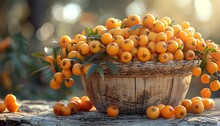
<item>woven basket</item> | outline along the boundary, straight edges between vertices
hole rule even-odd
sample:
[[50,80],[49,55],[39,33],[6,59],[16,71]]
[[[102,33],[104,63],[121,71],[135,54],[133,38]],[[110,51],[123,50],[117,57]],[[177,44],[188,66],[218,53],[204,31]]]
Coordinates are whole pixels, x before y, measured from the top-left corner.
[[128,64],[118,63],[114,63],[119,69],[121,75],[115,75],[104,63],[102,67],[106,78],[103,81],[97,73],[95,73],[87,79],[83,76],[81,77],[84,88],[87,94],[99,112],[106,112],[106,108],[110,105],[116,105],[120,108],[120,113],[128,114],[137,113],[145,113],[146,108],[150,105],[156,105],[160,103],[172,105],[173,107],[179,104],[184,99],[189,87],[191,79],[191,71],[194,66],[198,65],[198,61],[171,61],[164,64],[160,63],[150,62],[143,63],[136,61]]

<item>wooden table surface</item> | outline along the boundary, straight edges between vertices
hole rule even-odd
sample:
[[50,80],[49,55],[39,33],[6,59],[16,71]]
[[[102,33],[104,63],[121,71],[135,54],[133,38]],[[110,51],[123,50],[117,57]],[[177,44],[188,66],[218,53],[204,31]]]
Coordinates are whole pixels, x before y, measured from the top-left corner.
[[77,114],[65,117],[63,116],[58,116],[54,115],[52,111],[52,107],[55,103],[56,102],[36,101],[30,101],[28,100],[20,101],[21,106],[20,108],[21,112],[10,113],[6,112],[0,114],[0,126],[27,126],[31,125],[52,126],[61,126],[61,125],[65,126],[74,125],[74,126],[81,125],[93,125],[108,126],[112,125],[116,126],[127,125],[125,126],[136,125],[134,126],[150,125],[154,126],[159,125],[184,125],[182,126],[189,125],[205,125],[203,126],[212,125],[220,125],[220,99],[215,99],[215,106],[212,110],[206,111],[201,114],[196,114],[188,113],[187,117],[186,117],[182,119],[166,119],[160,118],[156,120],[151,120],[147,118],[146,119],[146,115],[121,115],[115,118],[108,117],[106,114],[95,111],[89,112],[81,112]]

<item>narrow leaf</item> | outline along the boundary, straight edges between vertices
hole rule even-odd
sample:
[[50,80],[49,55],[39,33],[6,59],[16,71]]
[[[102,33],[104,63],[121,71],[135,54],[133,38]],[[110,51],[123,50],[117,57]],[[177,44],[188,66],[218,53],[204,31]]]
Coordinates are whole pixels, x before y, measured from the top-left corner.
[[75,61],[81,63],[81,60],[78,58],[74,57],[72,58],[68,58],[72,61]]
[[43,64],[48,65],[46,66],[51,66],[50,62],[47,61],[42,59],[39,59],[39,61]]
[[87,78],[94,72],[97,66],[97,64],[92,64],[89,69],[87,74],[86,77]]
[[105,52],[100,52],[98,53],[97,53],[91,56],[87,61],[83,63],[83,66],[87,64],[92,61],[98,57]]
[[156,22],[158,19],[158,17],[156,17],[155,20]]
[[129,31],[131,31],[141,27],[141,24],[137,24],[139,25],[135,25],[129,28]]
[[53,49],[53,54],[54,58],[56,58],[58,54],[58,53],[61,49],[61,47],[59,46],[54,48]]
[[44,67],[43,67],[37,70],[32,73],[31,72],[31,76],[32,76],[36,73],[45,69],[49,69],[47,68],[51,66],[46,66]]
[[124,27],[128,24],[124,23],[121,27],[122,28],[126,28]]
[[97,65],[97,72],[98,70],[100,77],[101,75],[102,80],[104,80],[104,73],[102,68],[101,65]]
[[207,62],[208,61],[203,59],[200,65],[200,67],[202,70],[203,72],[205,70]]
[[175,21],[173,20],[172,20],[169,26],[173,26]]
[[111,62],[107,61],[106,63],[113,72],[118,75],[120,74],[119,71],[118,67],[116,66],[114,66],[116,65]]
[[36,57],[45,57],[45,54],[40,52],[35,52],[31,54],[33,55],[31,56]]

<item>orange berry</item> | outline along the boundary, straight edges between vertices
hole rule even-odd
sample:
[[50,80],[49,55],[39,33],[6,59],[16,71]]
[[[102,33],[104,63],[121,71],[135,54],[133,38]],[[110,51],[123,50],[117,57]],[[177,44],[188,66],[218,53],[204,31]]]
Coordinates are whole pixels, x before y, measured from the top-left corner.
[[132,51],[132,50],[134,47],[134,42],[130,39],[126,39],[122,42],[121,43],[121,49],[124,51]]
[[169,55],[166,53],[160,53],[158,57],[159,61],[162,63],[166,63],[169,59]]
[[71,110],[69,106],[64,106],[66,105],[62,106],[60,109],[61,111],[61,115],[64,116],[69,116],[71,114]]
[[118,36],[115,36],[113,41],[116,42],[119,46],[120,47],[121,47],[121,43],[125,40],[124,39],[121,35],[116,35]]
[[81,99],[77,96],[72,96],[74,97],[70,98],[69,103],[71,101],[75,101],[80,100],[81,102]]
[[183,21],[181,24],[181,26],[184,30],[185,29],[189,27],[190,27],[190,23],[186,21]]
[[16,101],[16,96],[12,94],[7,94],[4,99],[4,104],[5,102],[6,106],[12,103],[15,103]]
[[204,110],[204,106],[202,102],[203,101],[195,100],[193,101],[192,102],[191,109],[194,114],[199,114],[203,112]]
[[80,99],[82,102],[86,100],[90,100],[88,96],[82,96]]
[[70,58],[77,58],[78,54],[78,52],[76,51],[72,51],[68,53],[67,57]]
[[65,81],[65,86],[68,87],[72,87],[74,83],[74,80],[71,78],[67,79]]
[[158,104],[157,107],[158,107],[160,112],[160,117],[161,115],[161,110],[166,106],[163,104]]
[[211,91],[218,91],[220,87],[220,82],[218,80],[214,80],[210,83],[210,87]]
[[71,63],[70,59],[65,58],[61,60],[61,68],[65,70],[69,69],[71,67]]
[[179,47],[177,42],[175,40],[171,40],[167,42],[167,51],[170,51],[168,52],[174,53],[178,48]]
[[176,24],[177,25],[173,25],[172,27],[174,31],[174,36],[177,37],[179,32],[183,30],[182,29],[180,25]]
[[172,106],[166,105],[161,111],[162,118],[163,117],[167,119],[169,119],[173,117],[174,115],[174,110]]
[[167,25],[170,25],[171,23],[171,18],[166,16],[161,19],[162,20],[163,20],[167,22]]
[[0,101],[0,113],[4,112],[6,108],[6,106],[4,102]]
[[132,59],[132,54],[129,52],[125,51],[124,53],[123,51],[120,57],[120,58],[123,63],[127,63],[131,61]]
[[68,79],[72,77],[72,71],[69,69],[65,70],[62,70],[61,72],[63,75],[64,79]]
[[204,42],[198,42],[196,49],[197,48],[201,53],[206,47],[206,43]]
[[187,40],[188,36],[188,34],[184,31],[180,31],[178,34],[178,38],[179,38],[184,42]]
[[174,52],[174,59],[177,60],[183,60],[184,59],[184,55],[182,51],[183,50],[178,49],[178,50]]
[[158,107],[156,106],[149,106],[146,110],[146,114],[148,118],[153,119],[157,119],[159,117],[160,113],[160,111]]
[[150,51],[152,53],[156,53],[156,43],[154,42],[149,42],[147,46],[147,47]]
[[106,111],[108,116],[111,117],[117,117],[119,114],[119,108],[118,107],[114,105],[111,105],[107,107],[107,111]]
[[185,56],[185,59],[190,61],[195,59],[196,55],[194,51],[192,50],[187,50],[185,53],[184,58]]
[[141,62],[145,62],[150,60],[151,56],[151,54],[149,50],[145,47],[139,47],[137,53],[138,58]]
[[92,102],[88,99],[89,100],[83,100],[81,103],[81,110],[85,111],[89,111],[93,106]]
[[157,33],[153,32],[151,32],[147,35],[150,42],[155,42],[155,39],[157,35]]
[[92,53],[96,53],[100,52],[102,48],[100,47],[102,46],[101,42],[97,41],[98,40],[94,40],[90,42],[89,47],[89,48]]
[[196,100],[202,101],[202,98],[200,96],[196,96],[191,99],[192,102]]
[[83,68],[84,75],[85,74],[87,74],[89,70],[89,68],[90,68],[92,64],[86,64]]
[[150,14],[148,14],[144,15],[144,17],[142,18],[142,22],[143,26],[147,27],[148,28],[152,28],[155,21],[155,19],[154,15]]
[[70,43],[67,47],[68,52],[75,51],[77,49],[75,43]]
[[118,35],[123,36],[124,34],[123,30],[120,28],[115,28],[113,31],[112,35],[113,37],[118,36]]
[[119,52],[119,47],[117,43],[113,42],[112,42],[108,44],[106,48],[106,53],[107,51],[108,55],[113,56],[117,55]]
[[48,56],[43,59],[51,64],[49,65],[53,65],[54,63],[54,58],[52,56]]
[[187,111],[187,112],[191,111],[191,109],[192,101],[188,99],[184,99],[181,103],[181,105],[185,107]]
[[209,101],[209,98],[205,98],[201,100],[203,101],[202,102],[204,106],[205,111],[206,110],[208,110],[212,108],[212,104],[210,99]]
[[202,72],[202,69],[199,67],[194,67],[192,70],[193,75],[196,76],[200,76]]
[[136,25],[140,23],[140,17],[139,16],[135,14],[132,14],[128,16],[127,21],[127,26],[130,27]]
[[187,49],[191,50],[195,50],[197,46],[197,40],[195,38],[191,37],[190,37],[188,38],[187,38],[184,44],[184,47]]
[[73,101],[69,101],[71,102],[68,102],[67,106],[71,109],[71,114],[77,114],[79,111],[78,103]]
[[59,45],[63,48],[67,47],[70,43],[71,42],[71,38],[69,36],[65,35],[64,35],[62,36],[61,36],[58,42]]
[[93,29],[95,33],[97,30],[98,34],[98,35],[102,35],[105,31],[106,29],[107,31],[106,27],[103,26],[103,25],[99,25],[97,26]]
[[139,38],[138,44],[141,46],[146,46],[147,45],[149,41],[147,36],[145,35],[140,35]]
[[218,71],[218,67],[216,63],[214,62],[208,62],[206,66],[206,70],[210,73],[212,74]]
[[165,32],[165,26],[163,22],[161,21],[156,21],[153,26],[153,30],[157,33],[161,32]]
[[59,115],[61,115],[61,107],[65,106],[63,105],[65,104],[61,102],[58,102],[53,106],[53,110],[54,114]]
[[109,33],[104,33],[101,38],[102,43],[104,44],[108,44],[112,42],[113,40],[113,36]]
[[208,88],[203,88],[200,93],[201,97],[203,98],[207,98],[211,97],[211,90]]
[[211,102],[211,106],[209,107],[213,108],[215,103],[214,104],[214,100],[210,98],[207,99]]
[[156,36],[154,42],[157,42],[162,41],[167,42],[167,35],[163,32],[159,32]]
[[82,64],[78,63],[75,63],[72,68],[72,74],[79,76],[82,75]]
[[89,45],[85,43],[86,44],[81,44],[79,48],[79,52],[83,55],[85,55],[89,54],[90,50]]
[[86,41],[86,36],[81,34],[77,34],[76,36],[75,34],[74,40],[77,42],[82,41]]
[[132,40],[134,44],[134,47],[137,47],[138,45],[139,37],[137,35],[133,35],[133,33],[128,39]]
[[157,42],[155,46],[156,51],[159,53],[165,53],[167,49],[167,44],[165,42],[161,41],[159,42]]
[[204,84],[208,84],[210,81],[211,77],[207,74],[203,74],[200,79],[202,80],[200,81]]
[[61,87],[61,83],[60,82],[56,82],[53,78],[50,82],[50,88],[54,90],[56,90],[60,88]]
[[105,23],[105,27],[109,30],[117,27],[117,22],[115,18],[108,18]]
[[179,105],[175,107],[174,110],[174,116],[179,119],[179,118],[183,118],[187,115],[187,111],[185,107],[181,105]]
[[53,79],[54,77],[54,81],[58,82],[56,83],[61,83],[63,79],[63,76],[61,72],[57,72],[56,74],[55,72]]
[[19,107],[18,103],[17,102],[13,102],[15,103],[6,104],[6,108],[7,108],[9,112],[17,112]]

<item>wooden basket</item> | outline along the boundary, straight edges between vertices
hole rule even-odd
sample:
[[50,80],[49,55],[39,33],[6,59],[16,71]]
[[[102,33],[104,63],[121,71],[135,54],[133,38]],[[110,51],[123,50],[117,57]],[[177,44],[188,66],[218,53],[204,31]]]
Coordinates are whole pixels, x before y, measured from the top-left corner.
[[160,63],[150,62],[143,63],[136,61],[129,64],[117,63],[113,63],[118,67],[120,71],[120,75],[116,75],[112,73],[110,69],[104,63],[103,65],[105,76],[104,80],[96,73],[87,79],[83,76],[81,77],[84,88],[87,94],[99,112],[106,112],[106,108],[110,105],[116,105],[120,108],[120,113],[128,114],[137,113],[145,113],[146,109],[149,105],[156,105],[160,103],[172,105],[174,107],[180,103],[184,99],[189,87],[191,79],[191,71],[194,66],[198,65],[198,61],[171,61],[165,64]]

